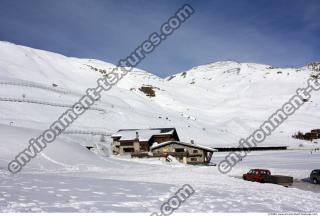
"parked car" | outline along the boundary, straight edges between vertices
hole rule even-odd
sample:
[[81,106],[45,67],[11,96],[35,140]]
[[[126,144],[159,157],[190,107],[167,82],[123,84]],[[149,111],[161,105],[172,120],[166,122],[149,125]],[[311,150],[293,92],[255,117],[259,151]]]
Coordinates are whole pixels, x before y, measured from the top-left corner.
[[243,179],[245,180],[252,181],[256,182],[265,183],[265,180],[267,175],[271,175],[271,172],[269,170],[263,169],[251,169],[248,173],[244,174],[243,175]]
[[320,169],[316,169],[318,170],[313,170],[310,175],[310,179],[312,183],[316,184],[320,183]]
[[247,173],[242,175],[244,180],[259,182],[262,183],[270,183],[282,185],[286,187],[291,186],[293,182],[293,177],[289,176],[277,175],[271,175],[271,173],[269,170],[263,169],[252,169]]

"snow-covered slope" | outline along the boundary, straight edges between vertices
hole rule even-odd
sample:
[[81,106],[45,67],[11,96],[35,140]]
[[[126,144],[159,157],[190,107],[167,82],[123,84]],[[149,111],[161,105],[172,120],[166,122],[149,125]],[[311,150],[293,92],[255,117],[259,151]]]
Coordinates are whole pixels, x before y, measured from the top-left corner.
[[[103,98],[90,110],[72,125],[71,129],[103,131],[112,132],[122,128],[176,127],[182,140],[187,141],[194,140],[199,144],[211,146],[235,146],[240,138],[247,136],[293,95],[298,87],[304,87],[306,81],[312,73],[307,67],[295,69],[291,68],[272,68],[271,66],[248,63],[240,63],[229,61],[225,61],[203,65],[170,77],[163,79],[142,70],[136,69],[125,77],[119,84],[110,91],[103,93]],[[42,129],[54,120],[83,94],[86,88],[95,86],[95,81],[104,73],[109,72],[114,65],[97,60],[70,58],[58,54],[34,49],[5,42],[0,42],[0,124]],[[314,94],[312,99],[300,110],[280,127],[271,138],[267,139],[264,145],[295,145],[301,141],[291,139],[291,135],[299,130],[304,131],[319,127],[317,119],[319,119],[319,94]],[[156,97],[148,97],[138,89],[145,85],[152,86]]]
[[[177,105],[172,105],[174,110],[177,106],[179,111],[196,118],[198,123],[204,124],[207,132],[207,136],[213,137],[212,141],[213,145],[222,144],[232,144],[241,137],[244,137],[251,133],[263,122],[286,102],[295,94],[297,89],[306,86],[306,80],[313,74],[319,74],[319,72],[310,71],[308,67],[298,68],[273,68],[272,66],[249,63],[241,63],[227,61],[223,62],[218,62],[197,67],[185,72],[172,76],[167,79],[171,86],[183,86],[183,88],[178,87],[177,90],[181,96],[177,100]],[[298,130],[304,131],[319,127],[317,120],[319,117],[319,94],[314,93],[311,100],[306,103],[295,115],[291,117],[269,138],[265,141],[263,145],[294,145],[297,143],[289,137]]]
[[[39,135],[70,106],[80,98],[87,88],[94,87],[97,79],[112,68],[112,64],[90,59],[69,58],[61,55],[0,41],[0,176],[1,180],[0,185],[3,189],[0,193],[0,212],[14,211],[33,212],[49,211],[116,212],[158,211],[161,204],[183,184],[191,184],[196,190],[195,195],[178,211],[196,212],[257,211],[262,212],[303,211],[310,212],[319,211],[320,194],[273,185],[250,183],[220,174],[215,167],[204,167],[168,164],[153,160],[133,159],[118,157],[100,157],[87,150],[81,145],[108,145],[111,139],[101,142],[100,137],[85,133],[111,133],[123,128],[176,127],[181,139],[188,142],[192,139],[199,144],[210,146],[236,146],[239,139],[247,136],[252,132],[270,115],[292,96],[297,88],[304,87],[307,79],[313,72],[306,67],[297,69],[292,68],[285,69],[256,64],[225,61],[207,64],[173,76],[163,79],[142,70],[136,69],[121,80],[112,90],[103,93],[103,97],[67,130],[68,134],[61,135],[19,173],[13,176],[7,171],[7,164],[21,151],[27,147],[28,140]],[[269,166],[279,174],[291,173],[295,178],[305,178],[310,169],[318,168],[318,153],[308,156],[309,152],[293,152],[289,151],[276,154],[258,155],[249,155],[248,162],[242,162],[232,175],[238,175],[252,166],[264,167]],[[302,141],[292,139],[291,135],[299,130],[304,131],[319,127],[319,94],[314,94],[304,107],[282,125],[263,145],[289,145],[296,148]],[[142,86],[148,86],[154,90],[155,96],[149,97],[139,90]],[[214,154],[213,162],[218,163],[224,156]],[[101,152],[108,153],[102,146]],[[306,146],[313,143],[304,142]]]

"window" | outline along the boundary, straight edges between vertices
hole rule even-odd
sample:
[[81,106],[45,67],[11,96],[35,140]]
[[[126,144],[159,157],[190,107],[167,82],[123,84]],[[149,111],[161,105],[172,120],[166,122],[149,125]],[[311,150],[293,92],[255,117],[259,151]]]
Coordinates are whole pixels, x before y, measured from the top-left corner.
[[257,175],[259,173],[255,170],[251,170],[249,173],[252,175]]
[[134,152],[134,148],[124,148],[123,151],[126,152]]
[[184,148],[175,148],[175,152],[184,152]]
[[198,153],[198,150],[193,150],[193,153]]
[[313,169],[312,174],[314,174],[314,175],[319,173],[320,171],[316,170],[314,170]]
[[197,161],[197,158],[193,157],[189,159],[192,161]]

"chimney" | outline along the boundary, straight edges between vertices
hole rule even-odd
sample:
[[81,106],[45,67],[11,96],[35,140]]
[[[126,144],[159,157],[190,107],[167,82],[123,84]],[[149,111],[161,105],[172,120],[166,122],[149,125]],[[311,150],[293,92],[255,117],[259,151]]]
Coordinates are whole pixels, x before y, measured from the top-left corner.
[[194,140],[189,141],[192,143],[190,144],[194,144]]
[[136,140],[139,140],[139,134],[137,130],[136,133]]

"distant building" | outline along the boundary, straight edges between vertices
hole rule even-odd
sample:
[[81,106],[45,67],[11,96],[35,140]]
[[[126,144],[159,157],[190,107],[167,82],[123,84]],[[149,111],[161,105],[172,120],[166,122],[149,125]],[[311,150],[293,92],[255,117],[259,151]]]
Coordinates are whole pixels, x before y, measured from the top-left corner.
[[179,141],[179,137],[175,128],[153,128],[149,129],[121,129],[111,136],[113,140],[112,146],[113,154],[118,154],[123,155],[121,154],[141,153],[145,152],[146,153],[150,151],[150,147],[155,143],[162,143],[168,141]]
[[215,152],[218,150],[211,148],[194,144],[192,144],[176,141],[168,141],[160,144],[154,145],[150,148],[152,157],[156,157],[164,160],[170,155],[174,157],[180,162],[187,164],[206,164],[210,162],[214,151]]

